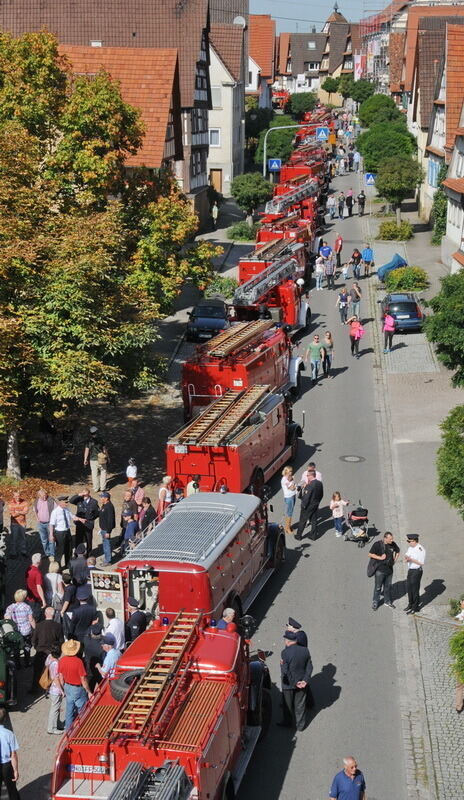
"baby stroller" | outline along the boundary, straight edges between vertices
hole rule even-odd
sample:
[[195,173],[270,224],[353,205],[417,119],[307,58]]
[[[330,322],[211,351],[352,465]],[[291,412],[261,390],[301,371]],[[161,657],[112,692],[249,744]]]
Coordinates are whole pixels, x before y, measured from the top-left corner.
[[348,528],[344,535],[345,541],[353,541],[358,543],[358,547],[364,547],[369,538],[368,529],[368,510],[361,505],[361,501],[359,499],[359,505],[348,514],[347,522]]

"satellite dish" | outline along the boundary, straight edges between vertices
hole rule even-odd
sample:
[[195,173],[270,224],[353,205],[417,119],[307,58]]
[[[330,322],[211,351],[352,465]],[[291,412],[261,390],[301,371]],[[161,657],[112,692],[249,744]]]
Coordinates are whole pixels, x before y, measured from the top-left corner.
[[234,24],[239,26],[243,28],[244,30],[246,27],[246,21],[244,17],[240,15],[239,15],[234,18],[233,23]]

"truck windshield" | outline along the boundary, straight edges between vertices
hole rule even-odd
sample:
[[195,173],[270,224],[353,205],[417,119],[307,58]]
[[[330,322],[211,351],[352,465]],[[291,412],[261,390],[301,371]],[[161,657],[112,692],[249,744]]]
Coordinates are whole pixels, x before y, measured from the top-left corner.
[[159,573],[148,567],[129,569],[129,596],[134,597],[137,601],[141,610],[148,612],[154,617],[158,616]]

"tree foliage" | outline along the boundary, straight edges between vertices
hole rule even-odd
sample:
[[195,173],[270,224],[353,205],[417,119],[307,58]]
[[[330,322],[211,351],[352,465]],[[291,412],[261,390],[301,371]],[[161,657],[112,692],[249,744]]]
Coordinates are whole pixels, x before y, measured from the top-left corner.
[[464,518],[464,405],[459,405],[453,409],[441,424],[442,438],[437,457],[438,493],[445,498],[451,506],[457,509]]
[[454,658],[453,669],[458,683],[464,683],[464,630],[458,630],[450,639],[449,646],[450,654]]
[[274,115],[273,109],[261,108],[253,108],[245,112],[245,137],[248,141],[250,138],[257,139],[262,131],[265,130],[269,127]]
[[384,125],[375,125],[367,131],[363,133],[358,137],[357,142],[358,148],[364,158],[364,170],[370,172],[378,172],[381,162],[394,156],[410,156],[415,152],[416,146],[414,138],[405,130],[399,130],[396,126]]
[[355,83],[352,75],[346,74],[341,76],[338,80],[338,87],[336,91],[345,99],[349,97],[353,97],[352,93],[354,89]]
[[[279,158],[286,162],[292,151],[292,144],[296,128],[291,129],[279,130],[269,134],[267,141],[267,158]],[[271,121],[269,128],[273,128],[287,125],[295,126],[295,121],[291,116],[285,115],[277,115]],[[262,164],[264,152],[264,139],[266,131],[262,131],[260,135],[257,149],[255,155],[255,164]]]
[[436,345],[438,357],[447,368],[454,372],[452,381],[455,386],[464,387],[464,269],[456,273],[441,279],[441,291],[429,302],[434,314],[427,317],[425,321],[425,331],[428,339]]
[[339,83],[339,79],[330,77],[327,77],[321,85],[321,89],[328,93],[330,101],[330,96],[338,90]]
[[373,124],[376,116],[382,108],[382,110],[389,108],[396,111],[396,105],[393,99],[389,96],[381,94],[374,94],[363,102],[359,110],[359,116],[362,127],[368,127]]
[[399,212],[402,201],[413,195],[416,189],[422,181],[424,176],[423,171],[419,163],[413,158],[406,156],[384,158],[380,163],[378,168],[376,180],[376,188],[380,195],[390,202],[392,202],[397,209],[397,221],[400,222],[400,216]]
[[311,111],[316,107],[317,97],[314,92],[302,92],[300,93],[294,93],[290,95],[288,106],[290,112],[295,118],[300,119],[305,112]]
[[355,102],[362,103],[370,97],[374,95],[375,91],[375,84],[371,82],[363,79],[357,81],[353,81],[351,92],[350,96]]
[[272,186],[260,173],[254,172],[237,176],[232,182],[231,187],[231,193],[237,204],[243,211],[250,212],[272,197],[273,191]]
[[442,164],[438,176],[438,186],[434,196],[431,213],[431,220],[433,223],[433,230],[431,240],[432,244],[439,245],[446,232],[447,220],[447,197],[442,185],[446,177],[448,168],[446,164]]

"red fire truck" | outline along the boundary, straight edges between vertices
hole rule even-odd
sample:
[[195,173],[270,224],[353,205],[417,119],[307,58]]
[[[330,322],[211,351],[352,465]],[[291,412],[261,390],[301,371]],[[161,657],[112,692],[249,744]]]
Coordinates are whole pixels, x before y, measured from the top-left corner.
[[219,491],[223,486],[234,492],[252,491],[258,494],[264,485],[286,462],[295,457],[302,428],[292,420],[291,405],[283,395],[270,393],[268,386],[256,385],[242,392],[227,391],[223,396],[214,402],[199,416],[168,439],[166,450],[166,473],[172,476],[177,487],[185,488],[195,474],[199,476],[200,491]]
[[141,609],[156,618],[178,613],[179,609],[197,613],[202,611],[206,619],[220,618],[225,607],[234,607],[239,615],[246,611],[284,558],[285,544],[283,532],[279,526],[268,522],[266,506],[255,495],[231,493],[224,494],[201,491],[174,504],[163,520],[149,528],[146,537],[116,567],[122,579],[121,590],[125,598],[135,596]]
[[291,239],[303,242],[309,249],[314,239],[314,234],[311,220],[302,219],[297,212],[287,216],[283,214],[279,218],[269,220],[258,229],[256,240],[257,245],[274,241],[281,239]]
[[300,235],[292,238],[286,237],[278,237],[263,243],[259,243],[254,250],[239,260],[239,271],[238,280],[241,285],[254,276],[260,273],[278,259],[289,257],[295,260],[295,266],[294,279],[301,277],[306,280],[309,263],[309,254],[310,244],[308,234],[300,230]]
[[206,344],[196,348],[196,352],[182,366],[182,388],[185,418],[190,419],[200,409],[225,393],[228,389],[241,390],[257,384],[266,384],[281,391],[291,390],[300,393],[301,373],[304,369],[303,358],[292,355],[294,347],[283,327],[275,327],[271,320],[258,320],[250,323],[237,323],[227,330],[219,334]]
[[284,110],[290,98],[290,93],[286,90],[273,90],[272,95],[272,105],[274,109],[279,109]]
[[294,279],[296,264],[294,259],[284,257],[273,262],[261,272],[253,277],[237,288],[234,294],[234,312],[236,321],[251,321],[260,317],[264,305],[275,321],[289,326],[293,334],[303,329],[308,330],[311,322],[311,311],[304,294],[304,278]]
[[102,682],[60,742],[55,762],[52,783],[52,800],[217,800],[235,797],[256,743],[270,722],[271,702],[269,674],[261,658],[250,660],[247,643],[235,632],[205,626],[201,613],[180,612],[140,635],[119,659],[115,676]]

